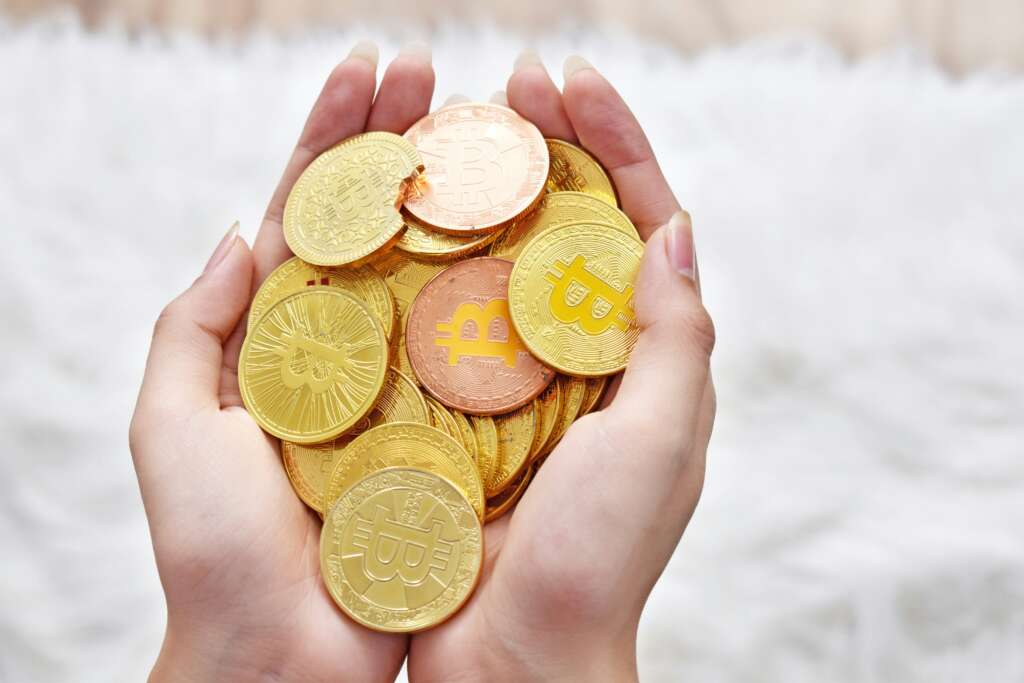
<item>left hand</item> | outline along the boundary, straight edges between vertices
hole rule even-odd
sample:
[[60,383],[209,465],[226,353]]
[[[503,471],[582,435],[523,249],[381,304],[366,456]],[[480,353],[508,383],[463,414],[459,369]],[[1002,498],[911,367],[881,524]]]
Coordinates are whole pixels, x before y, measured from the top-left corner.
[[577,420],[545,463],[513,512],[485,527],[485,561],[478,587],[465,606],[450,621],[411,638],[409,670],[412,681],[623,681],[636,679],[636,631],[647,597],[671,556],[698,502],[703,482],[706,452],[715,413],[715,396],[708,368],[715,330],[700,300],[690,223],[666,183],[642,129],[616,91],[597,71],[578,57],[567,60],[565,93],[559,92],[538,60],[521,58],[506,90],[510,106],[537,125],[545,136],[581,142],[611,174],[625,211],[647,243],[636,285],[635,309],[641,334],[618,391],[604,409]]

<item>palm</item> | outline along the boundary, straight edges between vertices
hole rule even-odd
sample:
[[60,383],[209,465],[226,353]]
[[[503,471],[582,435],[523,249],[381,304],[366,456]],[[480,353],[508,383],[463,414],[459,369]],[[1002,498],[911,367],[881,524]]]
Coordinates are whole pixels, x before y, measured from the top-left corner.
[[337,680],[354,666],[366,673],[368,680],[383,680],[393,674],[406,651],[406,638],[371,632],[341,617],[319,579],[319,519],[302,504],[294,494],[280,464],[278,441],[265,435],[244,409],[235,406],[211,415],[193,426],[196,442],[203,444],[206,465],[198,478],[191,472],[181,488],[186,497],[178,503],[189,507],[191,515],[167,517],[168,529],[155,523],[152,532],[169,605],[192,605],[248,632],[259,633],[285,645],[293,653],[290,664],[308,680]]

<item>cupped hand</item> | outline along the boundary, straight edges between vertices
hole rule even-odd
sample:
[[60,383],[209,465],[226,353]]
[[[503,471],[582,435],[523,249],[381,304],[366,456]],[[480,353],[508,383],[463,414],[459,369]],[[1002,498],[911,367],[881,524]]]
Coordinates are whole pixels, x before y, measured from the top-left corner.
[[576,421],[536,475],[515,511],[485,528],[485,563],[479,585],[467,605],[447,623],[412,638],[408,669],[412,681],[622,681],[636,678],[636,631],[645,601],[672,554],[697,504],[703,483],[706,452],[715,412],[715,396],[708,368],[715,330],[700,301],[690,222],[670,190],[639,124],[613,87],[589,64],[576,56],[566,61],[564,93],[558,90],[534,54],[525,53],[507,85],[507,102],[548,136],[579,143],[593,153],[612,176],[624,210],[647,243],[636,286],[635,309],[641,333],[620,386],[604,408]]
[[272,199],[252,252],[233,230],[228,233],[195,283],[165,308],[156,325],[144,381],[130,430],[130,442],[167,604],[167,628],[163,646],[152,675],[153,680],[393,681],[406,655],[408,638],[369,631],[340,614],[319,578],[319,519],[294,495],[280,462],[278,441],[264,434],[242,406],[237,383],[237,358],[245,330],[245,314],[254,289],[274,267],[291,256],[282,236],[281,221],[286,196],[298,176],[317,155],[351,135],[368,130],[402,131],[428,112],[434,81],[428,48],[410,45],[389,65],[375,97],[377,50],[372,44],[360,44],[331,74],[310,115],[293,156]]

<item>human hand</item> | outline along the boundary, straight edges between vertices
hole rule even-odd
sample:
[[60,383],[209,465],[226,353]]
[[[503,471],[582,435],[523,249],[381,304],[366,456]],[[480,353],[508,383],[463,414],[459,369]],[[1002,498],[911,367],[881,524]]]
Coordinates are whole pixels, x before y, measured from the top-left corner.
[[639,124],[612,86],[590,65],[576,56],[567,60],[564,94],[558,90],[535,55],[525,52],[507,86],[508,103],[548,136],[581,143],[610,171],[624,210],[648,244],[636,285],[635,312],[642,333],[617,392],[602,410],[577,420],[542,467],[512,514],[485,527],[485,562],[478,587],[468,603],[449,622],[413,637],[408,658],[412,681],[634,680],[636,631],[645,601],[673,552],[698,502],[704,478],[705,456],[715,412],[715,396],[708,368],[715,330],[701,303],[689,221],[670,190]]
[[291,256],[280,228],[285,201],[292,184],[315,157],[341,140],[366,130],[403,131],[428,112],[434,80],[428,49],[411,45],[389,66],[375,99],[377,48],[361,43],[331,74],[308,119],[296,149],[269,206],[252,251],[230,230],[193,286],[167,306],[157,322],[144,380],[130,430],[130,442],[167,604],[167,630],[151,680],[212,680],[391,681],[396,677],[407,651],[407,637],[370,631],[342,616],[321,583],[319,553],[320,519],[294,495],[279,458],[279,441],[265,434],[242,406],[237,379],[238,354],[245,331],[245,314],[254,289],[273,268]]

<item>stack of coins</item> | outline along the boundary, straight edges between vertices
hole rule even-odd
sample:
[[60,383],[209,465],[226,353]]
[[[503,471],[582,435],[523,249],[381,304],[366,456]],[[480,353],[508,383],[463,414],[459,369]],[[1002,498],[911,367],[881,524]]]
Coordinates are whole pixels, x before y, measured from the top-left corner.
[[288,196],[283,233],[295,256],[278,267],[255,293],[239,363],[239,382],[244,404],[263,429],[282,440],[283,465],[298,497],[322,516],[321,563],[323,582],[341,609],[359,623],[381,631],[410,632],[432,627],[454,614],[472,593],[482,567],[484,527],[511,509],[527,489],[536,470],[573,423],[598,405],[609,376],[623,370],[638,334],[632,306],[633,284],[644,248],[632,223],[617,207],[615,191],[605,171],[588,152],[564,141],[546,140],[534,126],[507,107],[470,102],[446,107],[421,119],[402,136],[386,133],[359,134],[322,154],[303,173]]

